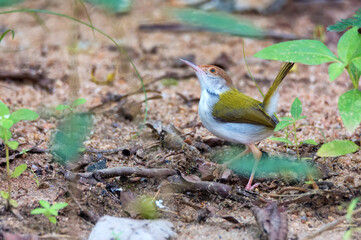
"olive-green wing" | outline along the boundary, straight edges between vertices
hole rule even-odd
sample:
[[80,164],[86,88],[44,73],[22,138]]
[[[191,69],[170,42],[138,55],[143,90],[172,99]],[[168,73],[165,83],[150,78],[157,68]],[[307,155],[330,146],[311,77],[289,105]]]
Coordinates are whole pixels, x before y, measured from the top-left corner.
[[240,92],[236,88],[231,88],[230,90],[220,95],[219,100],[214,106],[212,114],[216,119],[223,122],[244,123],[248,123],[267,126],[271,127],[275,127],[276,123],[264,110],[262,102],[256,100]]

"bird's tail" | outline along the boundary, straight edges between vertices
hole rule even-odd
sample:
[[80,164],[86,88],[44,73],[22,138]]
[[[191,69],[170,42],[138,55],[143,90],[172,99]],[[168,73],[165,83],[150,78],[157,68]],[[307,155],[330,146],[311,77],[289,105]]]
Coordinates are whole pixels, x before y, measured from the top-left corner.
[[281,83],[291,69],[293,67],[294,63],[290,63],[288,62],[283,65],[281,69],[273,83],[266,94],[263,101],[263,105],[267,113],[271,116],[276,112],[279,95],[278,90],[279,92],[279,87]]

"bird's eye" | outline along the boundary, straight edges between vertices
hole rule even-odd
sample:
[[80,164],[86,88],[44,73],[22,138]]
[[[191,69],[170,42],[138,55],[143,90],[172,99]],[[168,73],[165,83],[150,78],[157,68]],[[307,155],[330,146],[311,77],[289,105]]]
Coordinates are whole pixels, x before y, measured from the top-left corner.
[[212,73],[215,73],[216,72],[215,68],[211,68],[209,71]]

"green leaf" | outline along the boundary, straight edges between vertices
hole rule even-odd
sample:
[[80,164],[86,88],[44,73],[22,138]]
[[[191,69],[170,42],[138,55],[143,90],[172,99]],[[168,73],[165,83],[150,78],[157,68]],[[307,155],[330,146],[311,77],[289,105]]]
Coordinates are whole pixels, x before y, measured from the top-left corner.
[[333,141],[322,145],[320,149],[318,150],[317,155],[321,157],[335,157],[345,155],[356,151],[360,148],[353,142],[348,140],[335,140]]
[[358,202],[359,202],[359,198],[356,198],[352,200],[348,207],[346,216],[346,220],[349,222],[351,222],[352,218],[353,212],[354,211],[356,207]]
[[327,62],[339,62],[336,56],[321,42],[317,40],[295,40],[293,41],[284,42],[272,45],[262,50],[254,55],[255,57],[264,59],[284,61],[285,62],[297,62],[309,65],[315,65]]
[[280,119],[282,120],[289,121],[293,122],[293,118],[289,117],[281,117]]
[[[15,32],[13,30],[9,29],[5,31],[5,33],[4,31],[0,37],[0,43],[6,35],[10,32],[12,33],[12,38],[14,39]],[[1,3],[1,0],[0,1]]]
[[51,209],[59,210],[64,208],[69,205],[67,204],[69,203],[56,203],[52,205]]
[[318,145],[318,144],[315,140],[311,139],[308,139],[304,141],[301,143],[313,145]]
[[329,79],[331,82],[335,80],[336,78],[340,76],[345,68],[345,65],[343,63],[337,62],[338,63],[334,63],[330,64],[328,69]]
[[303,118],[301,117],[302,111],[302,105],[301,101],[297,98],[296,97],[292,104],[290,112],[291,112],[292,117],[296,120],[301,119],[299,118]]
[[338,54],[342,61],[346,63],[347,66],[351,59],[354,55],[357,49],[361,47],[361,36],[358,32],[358,27],[353,27],[353,28],[349,30],[345,33],[343,35],[340,39],[338,43],[337,48]]
[[273,137],[269,137],[268,139],[275,141],[286,143],[292,145],[294,144],[289,140],[285,138]]
[[68,105],[59,105],[55,108],[57,109],[55,110],[62,111],[66,109],[70,109],[70,106]]
[[83,98],[79,98],[75,100],[71,103],[72,108],[73,107],[76,107],[85,103],[87,100]]
[[6,7],[11,6],[15,4],[23,2],[25,0],[0,0],[0,7]]
[[361,121],[361,93],[358,89],[354,89],[347,92],[340,96],[338,104],[338,106],[342,120],[348,132],[351,133],[358,127]]
[[14,169],[14,170],[11,175],[11,178],[15,178],[19,176],[27,169],[27,165],[26,164],[22,164],[18,166]]
[[4,140],[7,139],[11,139],[12,135],[9,129],[7,129],[0,127],[0,138]]
[[361,70],[357,68],[357,67],[352,61],[349,65],[349,73],[353,76],[351,77],[355,80],[354,81],[351,79],[353,82],[354,87],[357,88],[359,81],[359,80],[361,76]]
[[347,29],[348,28],[356,26],[361,27],[361,8],[359,8],[356,12],[356,14],[352,17],[354,18],[342,19],[335,24],[327,27],[327,31],[341,32]]
[[16,150],[18,148],[19,144],[17,141],[9,141],[6,143],[12,150]]
[[132,4],[133,1],[131,0],[86,0],[86,1],[95,5],[97,5],[109,11],[117,13],[122,13],[130,11]]
[[54,216],[58,216],[58,211],[54,209],[50,208],[48,210],[50,214]]
[[19,207],[18,206],[18,202],[16,200],[12,199],[10,199],[9,202],[9,204],[15,208]]
[[47,210],[43,208],[37,208],[33,209],[30,213],[31,214],[44,214]]
[[0,191],[0,195],[2,198],[6,200],[9,199],[9,195],[8,192],[2,191]]
[[1,126],[6,129],[10,129],[13,125],[13,121],[9,119],[3,119],[1,120],[0,121],[0,126]]
[[31,110],[27,109],[21,109],[14,112],[10,115],[10,119],[14,122],[14,124],[22,120],[28,120],[30,121],[35,120],[40,116],[37,113]]
[[266,32],[259,28],[244,20],[237,18],[233,15],[222,12],[211,12],[192,9],[188,9],[184,8],[182,9],[178,8],[170,11],[172,15],[176,18],[181,21],[195,26],[204,28],[210,31],[218,32],[247,37],[259,38],[263,38],[266,34]]
[[57,220],[56,217],[51,216],[49,217],[48,218],[48,219],[51,223],[56,224]]
[[10,111],[9,113],[9,109],[5,103],[3,103],[0,99],[0,117],[4,118],[2,117],[9,115]]
[[43,200],[39,200],[39,203],[43,208],[48,209],[50,208],[50,205],[47,201]]
[[285,121],[280,121],[276,126],[274,130],[274,132],[276,132],[285,128],[288,126],[293,124],[293,122]]

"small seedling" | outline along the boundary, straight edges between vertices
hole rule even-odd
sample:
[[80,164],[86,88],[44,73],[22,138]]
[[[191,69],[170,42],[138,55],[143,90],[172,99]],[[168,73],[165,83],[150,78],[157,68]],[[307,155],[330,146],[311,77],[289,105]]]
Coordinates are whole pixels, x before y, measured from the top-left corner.
[[[318,145],[316,141],[312,139],[308,139],[300,142],[297,136],[297,130],[302,127],[307,126],[305,125],[301,125],[297,126],[297,124],[299,120],[307,118],[306,116],[302,116],[302,104],[301,102],[297,97],[292,104],[290,112],[292,117],[282,117],[280,118],[281,120],[277,125],[274,130],[276,132],[280,130],[284,130],[285,137],[270,137],[269,139],[276,141],[282,142],[287,144],[287,149],[290,145],[296,147],[296,151],[297,153],[298,159],[300,159],[299,152],[299,147],[303,144]],[[293,134],[294,139],[290,141],[290,135]],[[288,126],[292,126],[291,130]]]
[[[45,216],[49,221],[51,223],[56,224],[57,222],[56,216],[58,216],[58,211],[68,206],[68,203],[55,203],[51,206],[47,201],[43,200],[39,200],[39,204],[43,207],[41,208],[36,208],[31,211],[30,214],[41,214]],[[50,227],[51,229],[51,224]]]
[[61,104],[56,107],[56,110],[60,111],[64,111],[68,109],[71,113],[74,112],[74,111],[76,108],[77,107],[84,104],[86,101],[86,99],[80,98],[79,98],[75,100],[71,103],[72,104],[66,105]]
[[17,141],[11,140],[12,136],[10,129],[13,125],[22,120],[34,120],[39,117],[37,113],[28,109],[21,109],[10,114],[9,108],[0,100],[0,137],[3,141],[5,146],[6,162],[6,172],[8,188],[7,191],[0,191],[0,196],[6,200],[7,200],[7,207],[10,208],[10,206],[17,207],[18,205],[17,201],[11,198],[11,179],[15,178],[21,175],[27,168],[27,164],[22,164],[18,166],[11,172],[10,168],[9,149],[16,150],[19,144]]
[[316,65],[324,63],[330,63],[328,70],[330,81],[333,81],[341,75],[346,70],[355,89],[350,90],[339,97],[338,107],[344,125],[349,133],[353,133],[361,122],[361,92],[358,88],[361,71],[361,8],[356,13],[353,18],[342,20],[334,25],[328,27],[327,30],[340,32],[348,29],[339,40],[337,46],[338,57],[332,53],[326,45],[320,41],[316,40],[297,40],[279,43],[268,47],[255,54],[255,57],[266,59],[283,61],[288,62],[296,62],[311,65]]
[[[360,199],[358,198],[356,198],[352,200],[347,209],[346,220],[349,224],[352,224],[353,221],[352,216],[353,218],[353,213]],[[359,228],[350,227],[344,234],[343,236],[343,240],[347,240],[352,239],[352,234],[357,231],[359,231],[361,230],[360,226]]]

